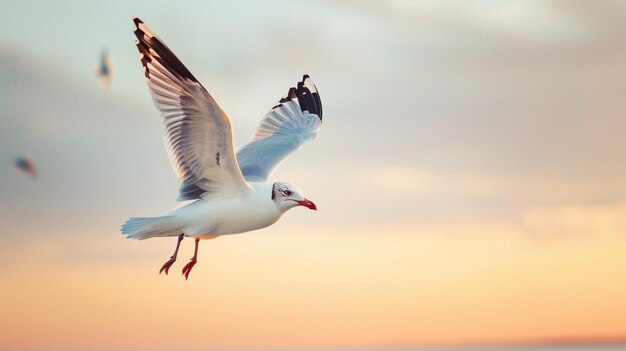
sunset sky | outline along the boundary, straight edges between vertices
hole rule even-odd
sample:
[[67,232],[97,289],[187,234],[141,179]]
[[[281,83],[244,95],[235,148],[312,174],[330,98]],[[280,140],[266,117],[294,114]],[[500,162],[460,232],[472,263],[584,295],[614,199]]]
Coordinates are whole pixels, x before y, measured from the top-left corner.
[[[0,350],[200,350],[223,349],[405,347],[432,345],[502,344],[562,339],[626,338],[626,13],[626,1],[414,1],[410,0],[266,1],[0,1],[0,341]],[[175,238],[129,241],[119,234],[119,225],[130,216],[157,216],[174,208],[178,184],[163,147],[160,117],[151,101],[134,44],[132,17],[137,15],[160,36],[213,95],[232,119],[236,146],[245,143],[264,114],[307,72],[316,83],[324,106],[324,125],[319,137],[281,165],[272,179],[293,182],[318,206],[319,212],[292,209],[276,225],[256,232],[201,242],[198,262],[187,282],[179,272],[193,252],[192,239],[183,241],[179,260],[165,277],[157,272],[175,247]],[[114,70],[110,92],[103,91],[94,73],[103,47],[112,54]],[[32,155],[41,174],[34,182],[11,169],[15,156]]]

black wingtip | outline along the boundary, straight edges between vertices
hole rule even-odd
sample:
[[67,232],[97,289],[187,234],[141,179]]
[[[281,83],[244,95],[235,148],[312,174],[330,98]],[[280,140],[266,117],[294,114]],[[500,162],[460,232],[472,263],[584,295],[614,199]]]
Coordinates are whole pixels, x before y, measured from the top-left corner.
[[307,79],[311,80],[308,74],[304,74],[302,80],[298,82],[296,87],[291,87],[288,92],[287,96],[279,100],[279,104],[273,107],[273,109],[282,106],[282,104],[290,101],[295,98],[297,98],[302,111],[308,111],[309,113],[316,114],[322,121],[322,107],[321,100],[317,91],[317,89],[312,81],[311,81],[309,86],[305,85]]
[[284,103],[289,101],[292,99],[297,98],[296,91],[297,91],[295,87],[291,87],[288,92],[287,96],[279,100],[279,103]]
[[[317,115],[321,122],[323,113],[322,108],[321,100],[319,94],[315,85],[310,78],[308,74],[304,74],[301,82],[298,83],[296,91],[298,99],[300,103],[301,110],[304,112],[305,110]],[[307,79],[311,81],[307,83]],[[309,83],[312,85],[307,85]]]
[[155,59],[164,69],[177,76],[197,83],[198,81],[176,56],[151,30],[147,25],[136,16],[132,19],[136,26],[134,33],[137,39],[135,43],[138,50],[142,55],[140,59],[145,70],[144,75],[149,78],[150,74],[148,67],[148,63]]

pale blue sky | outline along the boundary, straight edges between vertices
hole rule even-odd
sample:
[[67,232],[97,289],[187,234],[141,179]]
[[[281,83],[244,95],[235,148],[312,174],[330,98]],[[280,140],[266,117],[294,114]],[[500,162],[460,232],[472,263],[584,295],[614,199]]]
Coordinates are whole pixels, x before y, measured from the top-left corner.
[[[158,214],[172,206],[177,186],[160,142],[161,128],[157,111],[152,106],[134,48],[131,17],[139,16],[161,36],[219,101],[233,120],[237,145],[244,143],[264,113],[306,72],[311,75],[320,89],[326,118],[320,138],[289,160],[276,172],[275,179],[291,178],[308,193],[318,194],[322,215],[333,225],[347,225],[365,220],[374,223],[399,221],[418,224],[461,222],[472,218],[521,221],[529,208],[574,203],[613,203],[623,199],[626,164],[623,157],[623,62],[624,6],[619,2],[601,2],[594,6],[557,1],[481,2],[354,1],[289,2],[259,1],[114,2],[84,1],[47,2],[3,1],[0,25],[3,76],[3,162],[9,163],[15,154],[33,154],[43,175],[35,185],[18,177],[7,167],[1,169],[4,210],[15,214],[2,220],[20,223],[20,211],[40,206],[41,216],[63,217],[49,208],[61,198],[67,199],[56,208],[63,213],[76,210],[90,221],[103,220],[98,211],[113,213],[105,219],[113,233],[124,216]],[[111,92],[102,93],[93,74],[101,47],[107,47],[114,59],[114,73]],[[333,200],[335,195],[349,193],[354,200],[349,208]],[[27,195],[34,189],[51,193],[36,204]],[[79,205],[93,196],[103,196],[91,211]]]

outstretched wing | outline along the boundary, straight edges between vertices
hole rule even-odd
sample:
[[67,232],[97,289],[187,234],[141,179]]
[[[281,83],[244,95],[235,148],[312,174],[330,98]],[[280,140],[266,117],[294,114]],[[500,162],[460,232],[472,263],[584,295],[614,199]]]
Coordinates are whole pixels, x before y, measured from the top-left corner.
[[237,163],[233,147],[231,124],[227,116],[208,92],[164,43],[138,18],[134,18],[136,41],[147,82],[155,104],[161,113],[165,127],[166,146],[173,167],[178,176],[183,182],[180,189],[178,200],[190,200],[218,193],[234,193],[243,191],[248,188]]
[[246,180],[259,182],[266,181],[278,164],[294,151],[307,142],[314,139],[321,127],[322,117],[322,104],[316,87],[308,75],[304,75],[302,81],[295,87],[290,88],[287,97],[281,99],[263,119],[253,135],[252,140],[238,151],[237,158],[240,168]]

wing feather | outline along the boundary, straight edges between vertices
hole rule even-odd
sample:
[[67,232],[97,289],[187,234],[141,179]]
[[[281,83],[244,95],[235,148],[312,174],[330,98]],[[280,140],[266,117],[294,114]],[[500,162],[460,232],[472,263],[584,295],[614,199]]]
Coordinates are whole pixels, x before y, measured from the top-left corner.
[[174,170],[182,183],[178,200],[189,200],[221,193],[233,193],[245,191],[248,187],[239,168],[233,147],[232,128],[227,116],[209,93],[164,43],[139,19],[135,17],[134,22],[136,27],[134,32],[137,38],[136,45],[140,53],[140,59],[155,106],[160,110],[165,128],[166,148]]
[[236,155],[242,172],[247,181],[266,181],[277,166],[290,154],[309,141],[314,139],[321,128],[322,116],[322,105],[317,89],[308,75],[305,75],[302,81],[295,87],[290,88],[286,97],[281,99],[278,105],[274,106],[266,115],[257,128],[250,142],[240,149]]

